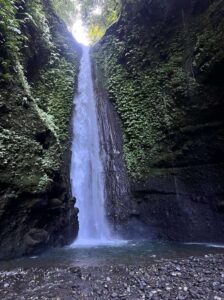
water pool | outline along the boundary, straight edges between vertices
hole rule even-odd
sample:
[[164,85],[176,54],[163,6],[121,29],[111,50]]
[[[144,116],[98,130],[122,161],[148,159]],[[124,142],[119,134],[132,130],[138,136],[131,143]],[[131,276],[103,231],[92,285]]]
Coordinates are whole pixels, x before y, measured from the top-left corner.
[[92,266],[120,264],[125,264],[129,265],[133,264],[144,265],[156,260],[162,259],[173,259],[184,258],[192,256],[203,256],[209,254],[224,254],[224,244],[196,243],[179,243],[147,241],[130,241],[126,242],[124,241],[111,244],[98,246],[83,246],[79,245],[71,247],[59,248],[52,249],[38,256],[26,257],[18,259],[0,262],[0,269],[11,269],[21,267],[29,268],[36,267],[67,266]]

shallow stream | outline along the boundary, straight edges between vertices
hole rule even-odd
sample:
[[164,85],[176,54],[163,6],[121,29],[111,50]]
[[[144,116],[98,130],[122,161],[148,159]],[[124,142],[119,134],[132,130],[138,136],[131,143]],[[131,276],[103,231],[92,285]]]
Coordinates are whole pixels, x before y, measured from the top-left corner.
[[12,269],[20,267],[30,268],[33,267],[54,267],[63,265],[64,266],[88,266],[111,265],[117,264],[134,265],[136,264],[141,265],[150,264],[150,262],[161,259],[171,259],[186,258],[192,256],[203,256],[209,254],[224,254],[224,245],[218,244],[195,243],[189,244],[165,242],[145,241],[120,241],[99,246],[75,246],[58,249],[53,249],[48,251],[41,255],[13,260],[0,262],[0,269]]

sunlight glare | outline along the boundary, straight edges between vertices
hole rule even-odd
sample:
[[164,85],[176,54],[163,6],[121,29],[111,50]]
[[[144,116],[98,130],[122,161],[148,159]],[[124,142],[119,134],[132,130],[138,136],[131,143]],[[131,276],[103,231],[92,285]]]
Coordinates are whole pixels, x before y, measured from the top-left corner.
[[83,24],[82,20],[80,19],[79,19],[73,24],[72,29],[72,33],[74,37],[79,43],[84,45],[87,46],[91,43],[90,42],[88,38],[87,30]]
[[97,6],[93,9],[92,13],[95,15],[101,15],[102,13],[102,7],[98,6]]

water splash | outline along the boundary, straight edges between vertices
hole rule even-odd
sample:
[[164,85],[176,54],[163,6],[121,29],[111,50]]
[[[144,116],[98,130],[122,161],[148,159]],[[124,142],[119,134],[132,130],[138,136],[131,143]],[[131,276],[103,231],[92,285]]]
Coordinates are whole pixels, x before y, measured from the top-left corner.
[[72,156],[71,175],[72,191],[73,195],[77,200],[77,205],[80,210],[79,219],[80,228],[78,238],[72,246],[81,245],[91,245],[108,244],[112,240],[110,230],[106,218],[104,205],[105,197],[105,182],[103,164],[100,155],[100,143],[98,123],[96,103],[96,99],[94,93],[91,69],[90,51],[89,47],[83,46],[83,55],[81,60],[81,64],[79,78],[79,86],[78,95],[74,100],[75,109],[73,121],[73,135]]

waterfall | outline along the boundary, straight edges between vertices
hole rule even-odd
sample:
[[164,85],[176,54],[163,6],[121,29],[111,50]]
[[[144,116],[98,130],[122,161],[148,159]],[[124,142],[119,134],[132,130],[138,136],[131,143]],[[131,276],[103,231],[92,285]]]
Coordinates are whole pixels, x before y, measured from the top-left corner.
[[71,175],[72,192],[77,201],[77,206],[80,210],[79,217],[79,224],[80,228],[79,232],[78,239],[74,244],[91,244],[102,244],[107,243],[110,239],[110,233],[109,226],[106,219],[106,215],[104,206],[105,200],[105,179],[103,163],[101,158],[100,141],[98,121],[98,115],[96,103],[96,98],[94,92],[91,68],[90,50],[89,47],[83,46],[83,52],[80,69],[78,94],[74,99],[73,134],[72,154]]

